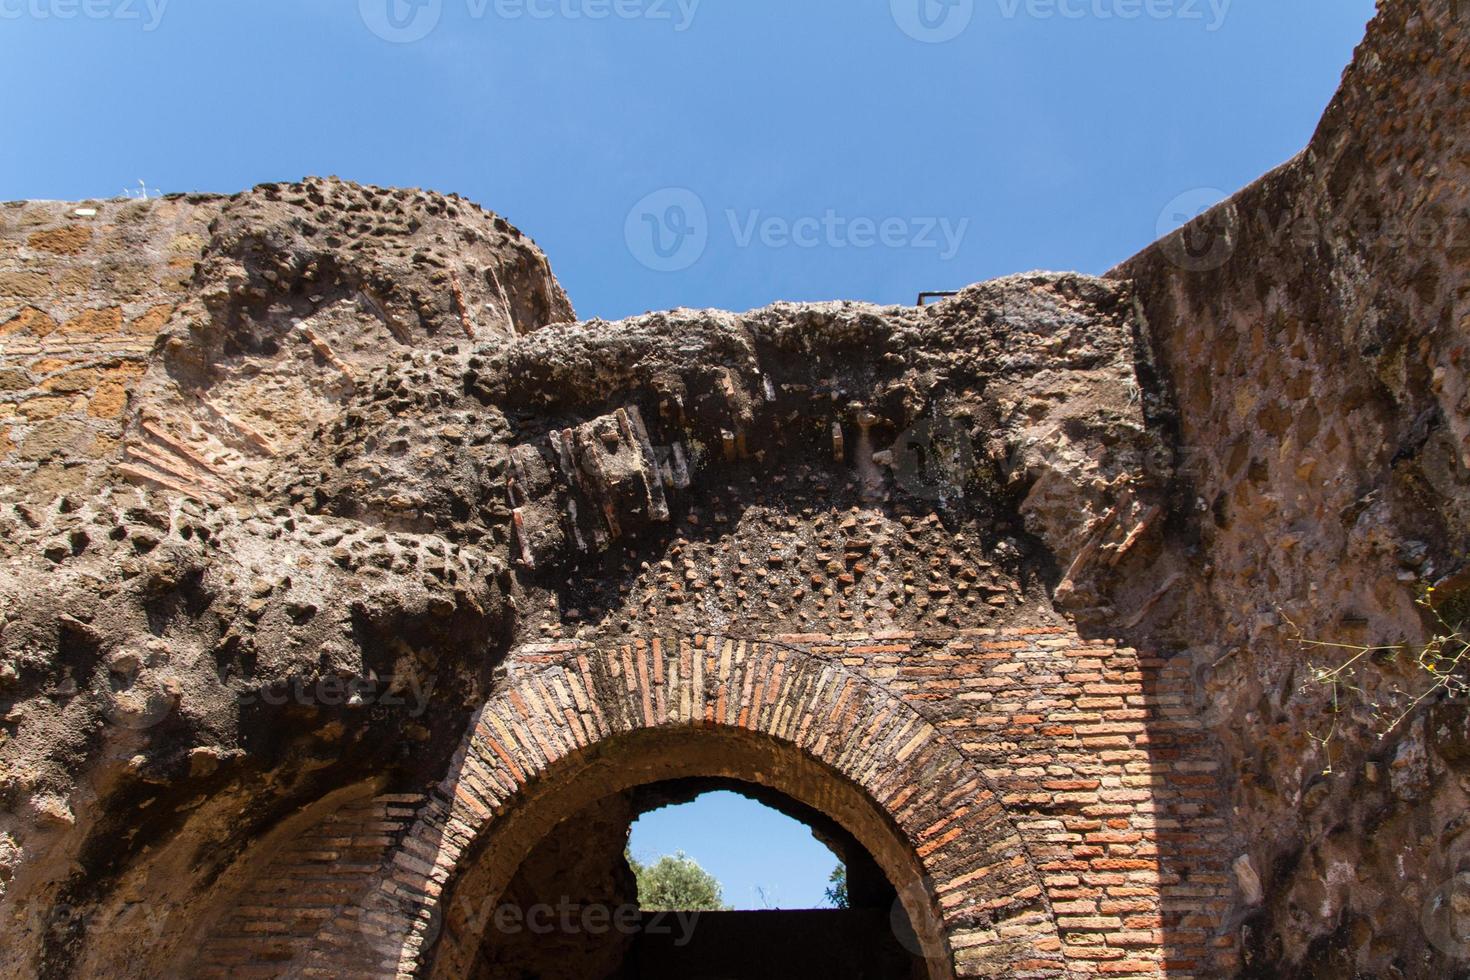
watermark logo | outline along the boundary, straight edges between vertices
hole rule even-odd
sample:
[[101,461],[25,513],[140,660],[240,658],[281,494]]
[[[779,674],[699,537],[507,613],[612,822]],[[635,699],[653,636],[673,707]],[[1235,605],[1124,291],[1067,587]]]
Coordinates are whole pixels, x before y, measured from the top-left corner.
[[31,932],[48,937],[51,941],[60,942],[76,936],[110,937],[127,942],[136,942],[147,937],[157,942],[166,935],[170,926],[169,916],[175,909],[146,902],[127,905],[107,915],[95,907],[75,906],[63,903],[49,906],[35,907],[25,915],[17,914],[17,919],[28,919]]
[[159,725],[172,715],[181,700],[182,685],[178,677],[166,669],[150,669],[133,681],[111,675],[101,681],[98,687],[103,717],[113,726],[134,731],[143,731]]
[[443,0],[359,0],[360,15],[365,25],[378,37],[391,43],[411,43],[425,39],[438,25],[443,15]]
[[471,18],[479,20],[492,5],[495,17],[505,20],[518,20],[524,18],[539,20],[555,19],[601,21],[611,19],[629,21],[638,20],[667,23],[678,33],[683,33],[692,26],[702,0],[467,0]]
[[662,272],[683,271],[701,260],[715,231],[727,232],[734,248],[860,250],[876,248],[934,250],[941,261],[950,261],[959,253],[971,224],[969,218],[848,216],[829,208],[820,214],[792,215],[770,214],[760,209],[724,209],[723,222],[711,220],[705,202],[688,188],[666,188],[644,197],[629,211],[625,224],[625,240],[631,254],[647,268]]
[[915,40],[925,43],[942,43],[953,40],[965,32],[972,20],[975,12],[975,0],[890,0],[891,13],[896,23],[903,32]]
[[1233,206],[1216,207],[1228,196],[1217,188],[1196,188],[1178,195],[1165,206],[1158,217],[1156,233],[1168,261],[1182,270],[1192,272],[1212,271],[1224,265],[1234,253],[1237,242],[1237,231],[1233,217]]
[[422,718],[428,711],[438,675],[419,676],[414,673],[383,678],[328,676],[308,680],[300,678],[273,682],[240,694],[240,704],[245,707],[260,705],[274,708],[292,706],[324,709],[347,708],[359,709],[381,708],[399,711],[412,718]]
[[432,949],[442,930],[442,916],[406,900],[401,900],[376,887],[360,905],[356,921],[357,928],[368,948],[385,961],[400,963],[409,962],[418,950]]
[[484,936],[494,933],[504,936],[603,936],[615,933],[625,937],[642,935],[671,937],[676,948],[684,948],[693,941],[702,911],[665,911],[643,910],[636,904],[626,903],[618,905],[581,902],[563,895],[557,903],[538,903],[527,905],[485,902],[476,907],[462,900],[458,908],[471,935]]
[[891,905],[889,917],[891,928],[900,945],[909,952],[931,962],[941,962],[949,958],[943,939],[943,924],[933,900],[934,881],[927,877],[912,881],[898,890],[898,896]]
[[1062,20],[1134,21],[1145,19],[1156,21],[1170,20],[1202,23],[1206,31],[1212,33],[1221,29],[1226,22],[1233,0],[997,0],[1003,19],[1012,20],[1022,16],[1035,20]]
[[[546,21],[555,19],[573,21],[637,20],[668,23],[676,33],[686,32],[692,26],[701,0],[464,0],[466,17],[474,23],[488,19],[511,22],[523,20]],[[444,12],[444,0],[359,0],[360,17],[371,32],[389,43],[411,43],[425,39],[438,27]]]
[[724,214],[736,246],[743,249],[757,243],[770,250],[791,247],[803,249],[825,248],[830,250],[883,248],[887,249],[937,250],[940,261],[949,261],[959,254],[971,220],[929,216],[912,218],[893,216],[877,219],[864,216],[848,217],[828,208],[822,215],[785,216],[765,214],[759,209],[742,212],[728,208]]
[[83,19],[96,21],[107,20],[138,23],[144,32],[153,32],[161,25],[170,0],[0,0],[0,20],[16,20],[29,19],[38,21]]
[[941,501],[961,496],[976,465],[976,453],[968,432],[959,421],[946,415],[934,420],[923,419],[899,435],[891,448],[880,454],[884,463],[891,467],[895,484],[911,497],[928,501]]
[[690,268],[702,257],[708,245],[710,227],[707,210],[701,197],[686,188],[665,188],[643,197],[629,212],[625,224],[625,241],[630,252],[645,267],[658,272],[675,272]]
[[1333,200],[1320,201],[1310,207],[1282,206],[1266,200],[1253,207],[1256,196],[1244,195],[1221,202],[1225,193],[1215,188],[1196,188],[1174,198],[1159,215],[1156,231],[1160,250],[1169,263],[1186,272],[1206,272],[1222,268],[1248,239],[1252,261],[1260,261],[1273,252],[1298,253],[1322,247],[1350,247],[1366,255],[1455,253],[1470,246],[1470,209],[1453,210],[1431,203],[1407,213],[1383,212],[1372,204],[1378,199],[1373,188],[1357,181]]
[[[1139,20],[1197,22],[1209,33],[1219,31],[1226,22],[1233,0],[995,0],[996,10],[1002,20],[1058,20],[1135,21]],[[943,43],[957,38],[968,29],[976,14],[976,0],[890,0],[891,13],[899,28],[912,39],[927,43]],[[1470,4],[1470,0],[1454,0],[1458,3]]]

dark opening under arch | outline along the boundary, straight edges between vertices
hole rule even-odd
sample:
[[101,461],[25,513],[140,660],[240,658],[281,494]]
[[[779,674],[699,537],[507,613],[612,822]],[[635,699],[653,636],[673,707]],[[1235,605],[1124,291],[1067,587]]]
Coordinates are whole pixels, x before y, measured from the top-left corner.
[[601,801],[647,785],[694,779],[735,780],[779,793],[833,821],[860,843],[896,891],[932,980],[1024,972],[1041,977],[1065,974],[1063,953],[1036,866],[988,778],[937,727],[901,700],[836,663],[790,644],[695,638],[668,643],[656,639],[607,650],[567,644],[483,706],[454,761],[357,915],[324,928],[315,945],[342,961],[344,947],[365,972],[456,980],[471,974],[499,899],[549,831]]
[[[895,888],[863,845],[839,823],[821,812],[769,787],[730,778],[682,778],[642,785],[599,800],[553,827],[531,851],[496,903],[466,977],[470,980],[756,980],[788,976],[824,980],[926,980],[930,975],[918,940]],[[769,911],[718,911],[681,908],[643,911],[624,856],[629,823],[651,810],[687,802],[710,792],[733,792],[785,814],[807,826],[849,870],[850,909]]]
[[[553,977],[536,969],[548,944],[583,959],[582,979],[628,977],[614,972],[631,950],[588,941],[577,908],[575,929],[560,930],[562,898],[573,899],[571,881],[594,882],[603,895],[583,895],[590,905],[637,905],[636,893],[621,862],[628,826],[641,810],[691,798],[711,789],[733,789],[806,822],[857,866],[867,912],[863,930],[881,929],[894,942],[885,948],[908,959],[910,951],[930,951],[913,969],[906,961],[900,977],[946,978],[952,976],[945,938],[920,863],[892,823],[855,788],[825,766],[762,734],[726,729],[644,729],[599,742],[556,767],[556,773],[536,780],[460,863],[463,870],[445,893],[442,928],[433,949],[430,976],[446,980]],[[533,933],[524,916],[538,906],[540,919]],[[547,930],[547,905],[554,911],[558,929]],[[715,972],[700,975],[733,980],[740,974]],[[798,932],[801,924],[772,923]]]

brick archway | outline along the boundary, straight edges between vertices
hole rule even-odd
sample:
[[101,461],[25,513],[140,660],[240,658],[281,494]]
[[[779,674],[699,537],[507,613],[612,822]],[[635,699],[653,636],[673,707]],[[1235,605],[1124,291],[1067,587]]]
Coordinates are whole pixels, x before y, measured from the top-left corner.
[[404,977],[459,976],[483,937],[468,923],[473,908],[496,896],[542,834],[598,797],[647,782],[695,776],[727,776],[775,789],[836,819],[871,852],[890,878],[930,958],[931,976],[1066,975],[1061,943],[1038,872],[989,781],[946,737],[908,704],[842,666],[787,642],[694,638],[641,641],[612,650],[560,645],[517,660],[528,666],[480,710],[446,777],[405,838],[378,886],[354,919],[358,936],[319,936],[338,964],[348,949],[371,972]]

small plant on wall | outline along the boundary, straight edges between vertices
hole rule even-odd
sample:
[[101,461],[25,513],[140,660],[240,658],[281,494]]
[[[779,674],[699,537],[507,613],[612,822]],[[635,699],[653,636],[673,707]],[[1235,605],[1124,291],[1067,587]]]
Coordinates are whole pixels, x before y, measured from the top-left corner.
[[[1332,722],[1326,734],[1311,734],[1327,755],[1327,775],[1333,772],[1332,744],[1337,735],[1342,715],[1357,704],[1366,704],[1371,711],[1379,740],[1388,738],[1424,706],[1448,700],[1462,703],[1470,694],[1470,604],[1470,589],[1442,590],[1434,586],[1424,586],[1415,602],[1426,611],[1430,635],[1426,642],[1385,646],[1369,646],[1309,639],[1288,619],[1299,644],[1319,655],[1330,650],[1348,658],[1335,665],[1309,660],[1310,677],[1303,691],[1328,690]],[[1393,682],[1371,694],[1360,681],[1364,671],[1376,668],[1385,671],[1395,664],[1407,665],[1414,682],[1411,690]]]

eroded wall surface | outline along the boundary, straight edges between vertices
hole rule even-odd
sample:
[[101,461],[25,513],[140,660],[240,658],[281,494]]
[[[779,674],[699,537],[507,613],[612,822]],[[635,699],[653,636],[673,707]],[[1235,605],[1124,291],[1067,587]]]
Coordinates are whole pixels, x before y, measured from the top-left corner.
[[[1413,646],[1441,631],[1416,603],[1430,586],[1453,619],[1470,535],[1466,471],[1470,450],[1465,356],[1470,326],[1470,21],[1451,3],[1384,3],[1308,150],[1196,223],[1113,272],[1135,283],[1152,348],[1177,410],[1180,500],[1191,536],[1170,568],[1184,574],[1144,628],[1194,649],[1203,715],[1225,747],[1243,874],[1250,882],[1243,933],[1247,964],[1257,974],[1452,976],[1469,950],[1446,932],[1445,901],[1464,891],[1452,883],[1465,868],[1465,705],[1433,702],[1391,726],[1432,677],[1411,667]],[[1331,690],[1312,681],[1311,664],[1334,667],[1356,651],[1312,647],[1314,641],[1366,646],[1409,644],[1409,654],[1352,671],[1338,712],[1331,711]]]
[[[262,189],[221,204],[185,295],[132,391],[117,454],[100,462],[97,491],[55,498],[18,479],[8,512],[12,808],[9,901],[21,924],[14,962],[50,975],[163,969],[286,970],[428,966],[438,950],[409,929],[394,947],[393,913],[431,924],[447,914],[383,886],[373,866],[436,875],[419,898],[474,874],[488,826],[473,806],[462,847],[428,855],[399,818],[417,793],[416,829],[458,821],[456,772],[481,728],[472,722],[538,665],[537,642],[676,651],[683,635],[718,662],[716,637],[737,637],[742,681],[726,687],[712,730],[754,730],[826,696],[798,751],[829,766],[807,790],[858,785],[836,757],[861,706],[866,751],[926,761],[916,787],[873,796],[869,817],[907,828],[891,862],[916,862],[918,889],[941,908],[945,968],[976,976],[1002,969],[1057,975],[1094,967],[1129,976],[1230,964],[1223,817],[1215,810],[1212,754],[1167,659],[1081,638],[1070,617],[1099,621],[1109,574],[1151,562],[1162,532],[1170,461],[1136,378],[1138,331],[1129,287],[1078,276],[1024,276],[982,285],[933,310],[784,305],[743,315],[678,311],[616,324],[505,324],[489,337],[467,326],[459,311],[493,309],[499,290],[465,301],[463,283],[506,281],[509,296],[561,295],[503,232],[513,275],[473,264],[501,258],[398,245],[395,235],[440,236],[364,222],[386,265],[341,267],[306,231],[312,206],[449,209],[453,203],[324,182]],[[581,721],[538,722],[501,758],[519,791],[479,804],[514,822]],[[782,636],[810,682],[831,664],[865,691],[778,689],[783,670],[763,646]],[[334,792],[353,796],[286,841],[270,831]],[[119,939],[142,909],[164,929],[146,946]],[[758,777],[715,754],[709,775]],[[656,659],[646,692],[682,675]],[[388,940],[363,938],[386,915]]]
[[153,345],[184,296],[220,203],[210,197],[150,202],[17,202],[0,207],[0,390],[0,458],[8,486],[52,494],[90,492],[106,469],[98,464],[120,453],[128,393],[144,375]]
[[[1366,644],[1422,639],[1419,585],[1454,594],[1466,543],[1465,264],[1466,29],[1446,3],[1386,2],[1310,149],[1214,214],[1103,278],[1035,273],[981,284],[924,311],[843,303],[651,314],[620,323],[578,322],[540,251],[506,222],[457,198],[316,180],[224,198],[6,206],[0,227],[0,710],[0,969],[18,975],[445,975],[498,961],[465,912],[495,901],[559,822],[645,782],[701,777],[744,780],[790,796],[858,836],[937,944],[934,976],[1447,976],[1465,964],[1431,913],[1462,865],[1464,706],[1429,705],[1381,742],[1366,711],[1343,712],[1328,753],[1315,738],[1332,726],[1298,637]],[[1393,241],[1382,226],[1406,215],[1440,235]],[[551,880],[615,881],[619,868],[548,869]],[[1423,679],[1387,665],[1365,678],[1381,688]]]

